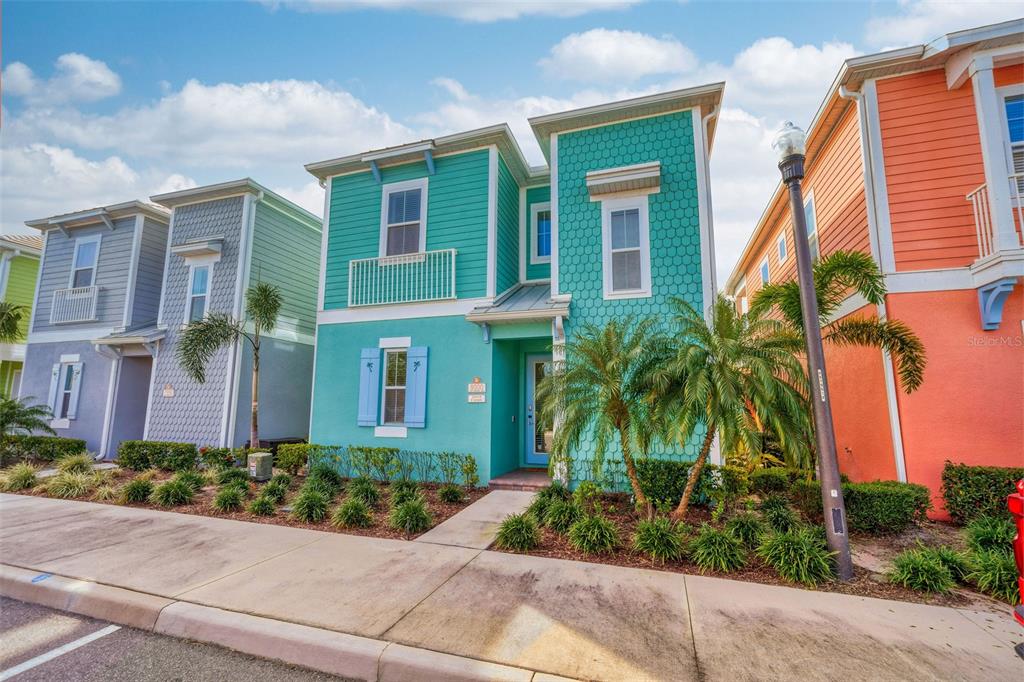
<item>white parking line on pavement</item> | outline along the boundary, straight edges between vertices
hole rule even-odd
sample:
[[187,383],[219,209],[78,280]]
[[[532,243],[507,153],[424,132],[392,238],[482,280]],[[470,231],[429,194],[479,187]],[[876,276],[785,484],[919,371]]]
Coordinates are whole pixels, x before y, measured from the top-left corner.
[[110,625],[97,631],[35,657],[29,660],[0,672],[0,682],[7,680],[21,673],[36,667],[98,639],[121,629],[118,625]]

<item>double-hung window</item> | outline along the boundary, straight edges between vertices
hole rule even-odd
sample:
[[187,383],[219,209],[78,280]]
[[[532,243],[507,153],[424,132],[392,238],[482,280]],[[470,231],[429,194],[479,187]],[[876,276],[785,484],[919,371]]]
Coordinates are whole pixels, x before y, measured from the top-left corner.
[[762,286],[768,284],[770,281],[770,274],[769,263],[768,258],[765,258],[760,266],[760,277]]
[[193,322],[203,319],[207,312],[209,296],[211,265],[194,265],[190,268],[191,272],[188,305],[188,313],[187,322]]
[[648,195],[602,201],[602,218],[604,299],[642,297],[651,296]]
[[550,262],[552,241],[552,229],[550,203],[544,202],[533,205],[531,212],[531,233],[532,237],[530,262],[533,264],[546,263]]
[[70,288],[89,287],[95,284],[97,266],[100,243],[100,236],[80,238],[76,241],[74,249],[72,271],[70,281]]
[[805,202],[804,207],[808,244],[812,261],[818,260],[820,254],[819,239],[817,229],[815,204],[813,194],[810,194]]
[[1024,194],[1024,94],[1012,94],[1004,98],[1004,110],[1007,127],[1007,138],[1009,146],[1008,155],[1009,169],[1015,183],[1016,197],[1017,201]]
[[419,253],[425,250],[427,190],[427,179],[422,179],[385,185],[383,190],[381,240],[381,256],[394,256]]
[[76,419],[78,406],[83,365],[78,359],[78,355],[62,356],[60,362],[53,365],[49,393],[48,405],[55,421],[50,424],[54,428],[66,428],[69,421]]
[[384,371],[382,421],[382,425],[401,425],[405,424],[407,351],[403,349],[387,349],[384,354]]
[[778,257],[779,264],[784,263],[788,255],[785,232],[779,235],[778,242],[777,241]]

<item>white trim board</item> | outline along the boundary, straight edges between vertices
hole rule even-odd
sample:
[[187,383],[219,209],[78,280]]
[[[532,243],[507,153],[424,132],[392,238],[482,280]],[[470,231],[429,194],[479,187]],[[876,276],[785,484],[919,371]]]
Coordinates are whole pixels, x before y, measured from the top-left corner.
[[[605,200],[601,202],[602,230],[602,266],[603,300],[611,300],[643,298],[652,296],[649,209],[649,197],[646,193],[636,196]],[[613,289],[612,213],[618,211],[636,209],[638,213],[638,248],[640,259],[640,288],[617,291]]]
[[27,344],[60,343],[75,341],[91,341],[97,338],[113,334],[115,328],[110,326],[100,327],[77,327],[72,329],[52,331],[30,332],[28,336]]
[[143,214],[137,214],[135,221],[131,257],[127,281],[127,288],[122,319],[123,326],[127,328],[132,324],[131,318],[135,292],[137,285],[138,268],[141,252],[141,246],[144,227],[144,218]]
[[551,295],[553,299],[559,295],[559,215],[558,158],[558,133],[552,133],[549,144],[550,154],[550,201],[552,216],[552,243],[550,269]]
[[550,201],[546,202],[538,202],[530,206],[529,226],[530,233],[529,244],[529,261],[530,265],[550,264],[551,260],[550,251],[548,256],[541,256],[537,255],[539,232],[539,213],[544,211],[551,212],[551,206]]
[[332,184],[333,178],[328,178],[325,184],[324,211],[321,239],[320,267],[319,271],[318,286],[317,310],[323,310],[324,306],[324,301],[326,281],[326,274],[329,239],[330,217],[331,206]]
[[486,296],[493,298],[496,292],[497,229],[497,198],[499,165],[497,147],[492,145],[489,149],[488,169],[488,184],[487,243],[486,278]]
[[351,308],[343,308],[317,312],[317,324],[337,324],[431,317],[454,316],[464,316],[474,308],[493,302],[489,296],[479,298],[467,298],[447,301]]

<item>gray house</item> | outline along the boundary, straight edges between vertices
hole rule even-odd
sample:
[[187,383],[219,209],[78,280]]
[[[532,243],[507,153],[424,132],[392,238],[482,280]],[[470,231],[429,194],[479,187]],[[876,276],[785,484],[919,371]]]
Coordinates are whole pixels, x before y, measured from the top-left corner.
[[134,201],[26,222],[43,233],[43,247],[19,395],[48,405],[53,414],[51,425],[59,435],[85,439],[90,450],[105,455],[114,453],[120,440],[142,437],[148,391],[156,350],[163,335],[156,327],[167,242],[169,212],[158,206]]
[[251,282],[269,282],[280,288],[285,302],[275,330],[261,345],[260,439],[303,438],[308,435],[322,222],[315,216],[250,179],[246,179],[154,196],[152,201],[171,210],[168,246],[163,267],[163,294],[156,327],[162,337],[155,357],[144,431],[146,439],[196,442],[200,445],[237,447],[248,442],[252,353],[248,342],[220,350],[208,366],[206,382],[201,385],[185,375],[174,356],[182,327],[210,312],[228,313],[239,319],[244,315],[245,293]]

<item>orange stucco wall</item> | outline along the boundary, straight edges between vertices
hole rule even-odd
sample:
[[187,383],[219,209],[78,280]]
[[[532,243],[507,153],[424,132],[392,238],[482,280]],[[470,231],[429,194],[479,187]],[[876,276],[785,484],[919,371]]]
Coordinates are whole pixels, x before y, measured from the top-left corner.
[[1024,311],[1024,287],[1018,284],[1004,306],[1003,320],[999,331],[981,331],[977,293],[973,290],[896,294],[887,296],[889,314],[911,325],[927,350],[928,364],[922,388],[908,395],[899,390],[898,396],[908,480],[928,486],[933,492],[933,502],[938,516],[945,516],[940,495],[941,473],[945,460],[991,466],[1024,466],[1024,344],[1022,340],[1022,315]]
[[976,113],[970,81],[953,92],[947,89],[945,71],[939,69],[877,80],[877,96],[893,243],[897,270],[914,270],[968,266],[978,255],[972,206],[964,197],[985,182]]

